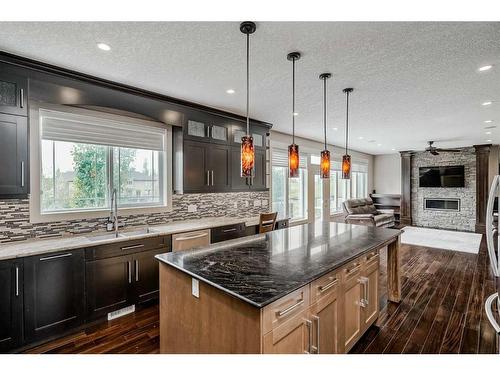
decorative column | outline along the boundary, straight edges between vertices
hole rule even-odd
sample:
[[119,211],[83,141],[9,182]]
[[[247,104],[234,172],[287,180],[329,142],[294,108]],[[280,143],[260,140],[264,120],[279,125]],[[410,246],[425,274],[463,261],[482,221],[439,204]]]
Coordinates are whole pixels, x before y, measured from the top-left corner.
[[476,216],[475,233],[485,233],[486,210],[489,191],[489,160],[491,144],[487,144],[485,145],[474,145],[476,156]]
[[400,152],[401,158],[401,191],[400,214],[400,225],[412,225],[411,200],[411,164],[412,152],[406,151]]

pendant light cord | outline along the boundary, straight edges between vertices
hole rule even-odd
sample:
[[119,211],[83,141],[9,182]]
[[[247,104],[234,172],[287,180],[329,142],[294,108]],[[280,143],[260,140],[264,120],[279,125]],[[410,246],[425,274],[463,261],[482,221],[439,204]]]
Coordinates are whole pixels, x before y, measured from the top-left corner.
[[247,33],[247,42],[246,55],[247,53],[246,60],[246,81],[247,79],[246,86],[247,84],[246,91],[246,118],[247,132],[247,136],[250,136],[249,127],[249,34]]
[[347,156],[348,152],[348,131],[349,113],[349,91],[347,91],[346,94],[346,138],[345,153]]
[[324,83],[324,140],[325,150],[327,150],[327,108],[326,110],[327,102],[327,86],[326,77],[323,79]]
[[295,144],[295,139],[294,135],[295,131],[295,62],[296,58],[293,58],[292,63],[292,144]]

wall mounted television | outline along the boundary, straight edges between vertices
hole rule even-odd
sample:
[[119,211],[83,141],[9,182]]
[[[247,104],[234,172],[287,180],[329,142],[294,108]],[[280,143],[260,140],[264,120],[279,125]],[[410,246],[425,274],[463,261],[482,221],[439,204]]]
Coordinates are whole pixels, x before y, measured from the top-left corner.
[[419,187],[455,188],[460,187],[465,187],[465,180],[464,175],[465,173],[463,164],[460,166],[450,166],[428,167],[419,167]]

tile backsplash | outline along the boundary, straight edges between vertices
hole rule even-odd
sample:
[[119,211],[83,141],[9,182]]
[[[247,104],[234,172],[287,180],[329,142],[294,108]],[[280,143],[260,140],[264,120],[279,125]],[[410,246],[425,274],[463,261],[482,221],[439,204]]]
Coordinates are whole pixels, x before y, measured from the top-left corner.
[[[269,191],[250,192],[172,195],[172,211],[158,213],[120,216],[120,225],[127,227],[149,224],[153,225],[175,221],[212,217],[247,217],[259,215],[260,213],[269,211]],[[94,219],[73,220],[31,224],[29,220],[29,199],[10,199],[0,201],[0,243],[24,240],[34,238],[59,237],[105,230],[106,217]]]

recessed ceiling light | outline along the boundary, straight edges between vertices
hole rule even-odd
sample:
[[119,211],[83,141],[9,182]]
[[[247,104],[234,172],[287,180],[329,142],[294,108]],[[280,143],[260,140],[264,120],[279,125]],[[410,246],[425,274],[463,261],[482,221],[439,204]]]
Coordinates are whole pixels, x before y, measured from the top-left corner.
[[492,104],[492,101],[485,101],[487,102],[483,102],[482,105],[483,106],[487,106]]
[[485,120],[484,123],[491,123],[494,121],[490,120]]
[[492,142],[492,140],[491,139],[487,139],[486,142]]
[[379,146],[379,147],[383,145],[379,143],[379,144],[376,145]]
[[397,149],[393,148],[390,150],[394,151]]
[[100,49],[105,51],[109,51],[111,48],[108,44],[104,43],[98,43],[97,46]]
[[226,90],[226,93],[229,94],[234,94],[235,92],[235,90],[233,89],[230,89]]
[[339,129],[335,127],[334,126],[333,130],[336,131]]
[[293,115],[293,116],[297,116],[300,114],[298,112],[294,112]]
[[487,65],[480,67],[478,70],[481,72],[490,70],[493,66],[491,65]]
[[490,131],[485,132],[486,135],[489,135],[493,133]]
[[359,137],[357,138],[361,140],[363,139],[363,136],[361,136]]

